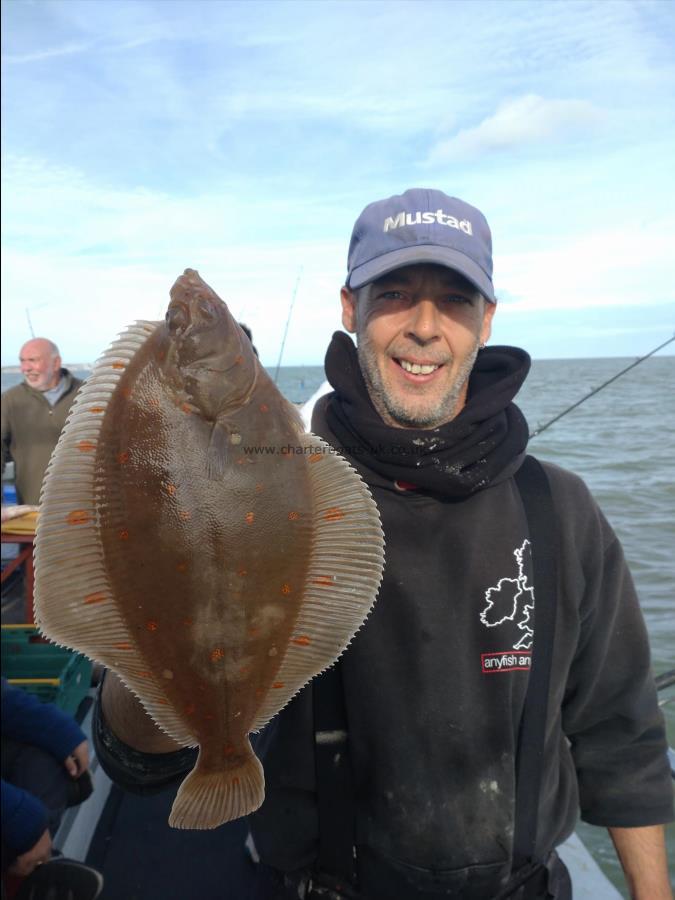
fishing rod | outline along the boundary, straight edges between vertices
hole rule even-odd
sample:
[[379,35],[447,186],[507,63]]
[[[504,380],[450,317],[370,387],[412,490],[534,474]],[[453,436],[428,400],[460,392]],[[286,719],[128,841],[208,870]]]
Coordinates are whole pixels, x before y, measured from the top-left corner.
[[542,433],[556,422],[613,382],[630,370],[662,349],[671,343],[675,340],[675,334],[673,336],[655,348],[647,354],[639,358],[583,397],[579,400],[557,415],[545,424],[530,434],[530,439],[534,438]]
[[282,341],[274,378],[274,383],[277,383],[282,358],[293,309],[302,272],[302,266],[301,266],[297,277],[291,300],[284,333]]

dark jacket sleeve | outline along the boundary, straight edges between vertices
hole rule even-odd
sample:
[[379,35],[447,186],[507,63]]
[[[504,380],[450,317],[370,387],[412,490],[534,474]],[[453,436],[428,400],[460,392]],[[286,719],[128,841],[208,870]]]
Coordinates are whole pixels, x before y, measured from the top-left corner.
[[3,842],[20,856],[34,846],[47,827],[48,821],[46,809],[40,800],[28,792],[7,782],[3,779],[1,785],[1,821]]
[[592,824],[613,827],[635,827],[665,823],[673,819],[672,787],[663,716],[659,708],[651,666],[648,637],[636,592],[619,540],[581,481],[564,502],[574,504],[576,513],[568,515],[568,541],[574,541],[582,566],[578,638],[567,681],[562,710],[564,731],[569,740],[577,775],[582,819]]
[[38,747],[48,752],[59,761],[63,761],[87,737],[73,718],[51,703],[44,703],[28,692],[9,684],[2,678],[2,703],[1,720],[3,736]]

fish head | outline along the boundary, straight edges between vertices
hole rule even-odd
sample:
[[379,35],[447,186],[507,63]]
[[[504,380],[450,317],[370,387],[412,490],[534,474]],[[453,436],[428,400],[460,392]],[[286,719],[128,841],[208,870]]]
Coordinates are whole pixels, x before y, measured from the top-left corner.
[[165,325],[168,348],[165,368],[171,381],[178,390],[184,393],[205,418],[216,420],[218,416],[244,404],[252,392],[256,382],[259,365],[250,341],[228,310],[227,306],[202,279],[196,270],[188,269],[176,280],[170,292],[170,300],[165,319]]

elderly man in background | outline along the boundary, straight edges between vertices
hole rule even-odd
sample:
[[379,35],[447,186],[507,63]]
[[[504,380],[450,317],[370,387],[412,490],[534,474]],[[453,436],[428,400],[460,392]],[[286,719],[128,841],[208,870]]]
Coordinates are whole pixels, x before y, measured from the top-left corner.
[[21,370],[25,380],[2,394],[2,471],[10,457],[15,463],[15,479],[18,504],[38,505],[42,481],[50,458],[65,423],[77,390],[82,382],[62,366],[58,348],[50,339],[36,338],[24,344],[20,353]]

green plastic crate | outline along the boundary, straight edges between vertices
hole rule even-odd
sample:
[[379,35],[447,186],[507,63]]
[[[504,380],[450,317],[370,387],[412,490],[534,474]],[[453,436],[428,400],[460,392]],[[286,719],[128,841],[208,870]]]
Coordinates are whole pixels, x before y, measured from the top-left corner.
[[2,625],[2,656],[1,669],[2,675],[9,683],[27,690],[44,702],[51,702],[64,711],[74,715],[83,699],[87,694],[91,684],[92,662],[82,655],[46,642],[39,634],[35,625]]

